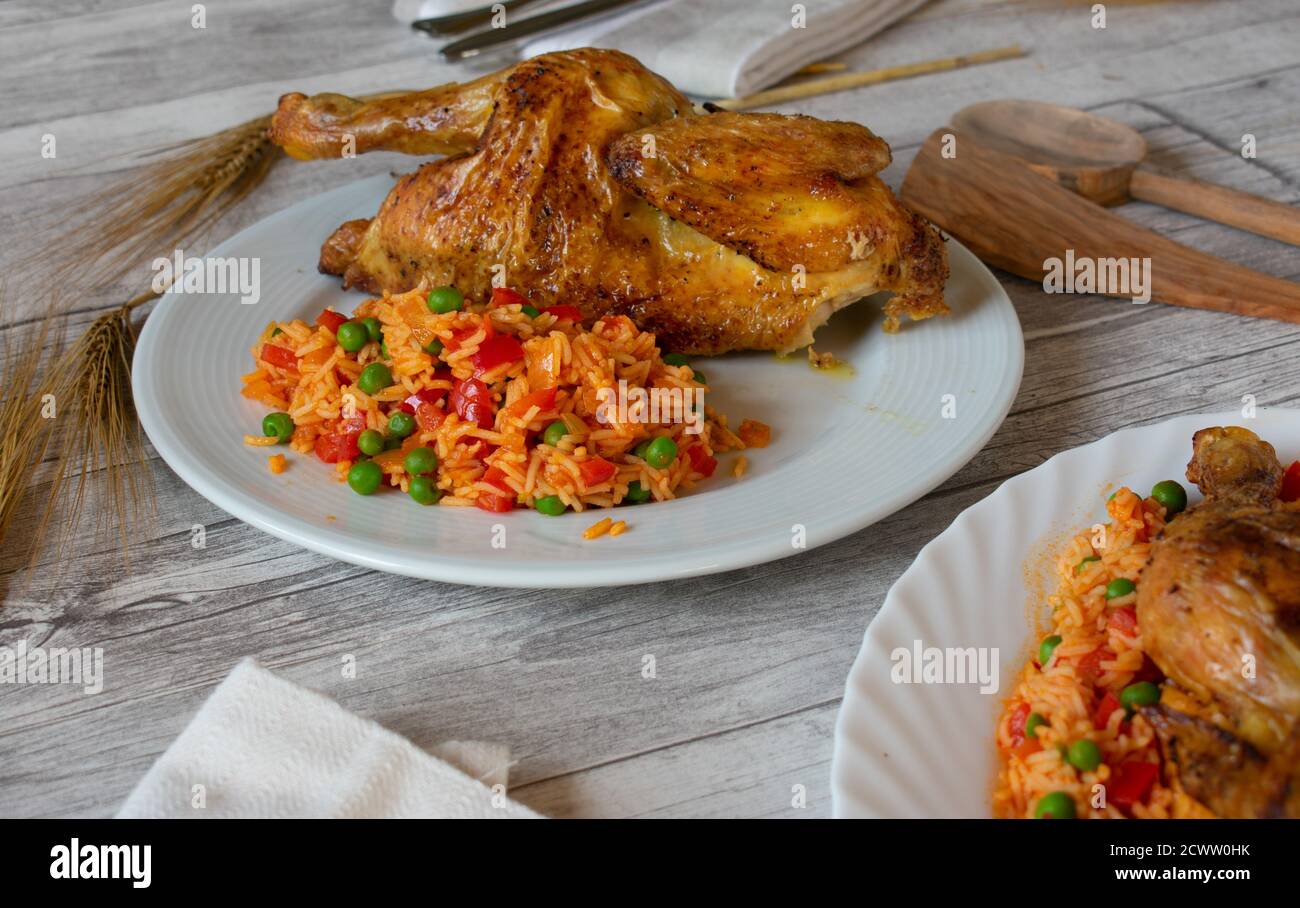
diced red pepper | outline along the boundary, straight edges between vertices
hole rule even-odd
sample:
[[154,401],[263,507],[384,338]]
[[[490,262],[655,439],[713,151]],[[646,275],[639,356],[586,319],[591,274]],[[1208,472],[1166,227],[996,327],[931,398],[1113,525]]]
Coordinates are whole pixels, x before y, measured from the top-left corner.
[[1137,636],[1137,618],[1134,606],[1124,606],[1110,611],[1107,620],[1107,627],[1131,638]]
[[337,333],[338,328],[343,324],[348,321],[348,317],[332,310],[326,309],[320,313],[316,320],[317,324],[327,328],[332,333]]
[[1013,755],[1023,760],[1029,756],[1042,750],[1044,746],[1036,739],[1026,739],[1012,750]]
[[471,358],[473,366],[473,375],[477,378],[503,364],[524,360],[524,351],[520,342],[510,335],[498,334],[484,340]]
[[1154,784],[1159,774],[1159,764],[1137,761],[1129,761],[1119,765],[1106,789],[1109,802],[1119,807],[1130,808],[1144,799]]
[[1102,646],[1082,657],[1078,663],[1078,672],[1080,676],[1086,683],[1093,684],[1102,673],[1101,663],[1104,661],[1109,662],[1115,660],[1115,655],[1109,648]]
[[579,323],[583,319],[582,312],[576,306],[564,304],[558,304],[543,308],[542,311],[551,315],[560,320],[571,320]]
[[478,327],[453,329],[451,338],[444,341],[444,346],[447,351],[456,351],[469,337],[478,332]]
[[483,477],[482,481],[502,490],[502,494],[481,493],[474,503],[481,509],[495,513],[502,513],[513,509],[515,505],[515,496],[505,482],[505,472],[495,465],[488,468]]
[[1108,689],[1095,710],[1093,718],[1094,728],[1098,730],[1104,729],[1107,725],[1110,717],[1115,711],[1121,709],[1120,700]]
[[500,467],[493,465],[486,470],[481,481],[499,488],[503,494],[514,495],[506,482],[506,474]]
[[424,389],[409,396],[404,400],[397,404],[397,409],[407,413],[414,414],[422,403],[435,404],[448,394],[447,389]]
[[1012,714],[1009,721],[1009,731],[1011,735],[1013,749],[1020,746],[1025,741],[1026,723],[1031,710],[1028,702],[1020,704]]
[[1285,502],[1292,502],[1300,500],[1300,459],[1287,469],[1284,475],[1279,498]]
[[354,460],[361,454],[357,442],[360,432],[348,432],[322,435],[317,438],[314,448],[317,456],[325,463],[335,463],[345,460]]
[[417,424],[422,432],[434,432],[441,424],[445,417],[445,411],[438,407],[433,403],[421,403],[415,410],[414,414]]
[[510,288],[493,288],[491,302],[491,306],[526,305],[529,303],[528,298]]
[[481,493],[475,500],[476,506],[483,510],[494,513],[503,513],[512,510],[515,506],[515,499],[510,496],[497,495],[489,493]]
[[289,349],[268,343],[264,343],[261,349],[261,358],[271,365],[285,369],[298,369],[298,357]]
[[485,336],[481,343],[485,343],[496,335],[495,328],[489,316],[485,313],[482,317],[480,325],[461,328],[452,330],[452,339],[443,341],[445,348],[450,351],[458,350],[471,337],[475,335],[482,329]]
[[472,378],[455,382],[448,398],[449,405],[463,420],[477,424],[481,428],[492,428],[495,416],[491,392],[486,384],[476,379]]
[[717,459],[707,454],[702,445],[696,445],[687,449],[693,471],[701,474],[706,477],[712,477],[718,465]]
[[599,457],[594,457],[578,464],[581,475],[585,486],[590,487],[606,482],[616,474],[617,468],[614,464]]
[[532,392],[519,399],[508,408],[509,413],[515,417],[522,417],[534,406],[538,407],[541,412],[551,409],[556,405],[557,389],[553,387]]

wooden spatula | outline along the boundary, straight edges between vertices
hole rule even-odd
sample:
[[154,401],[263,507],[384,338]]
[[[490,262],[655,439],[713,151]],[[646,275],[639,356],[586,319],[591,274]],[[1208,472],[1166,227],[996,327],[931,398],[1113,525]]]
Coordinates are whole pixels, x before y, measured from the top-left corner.
[[[965,243],[983,260],[1025,278],[1041,281],[1047,273],[1046,259],[1064,259],[1071,249],[1076,259],[1130,258],[1151,259],[1153,300],[1171,304],[1300,323],[1300,285],[1267,275],[1173,242],[1073,193],[1026,166],[1019,159],[994,150],[952,128],[941,128],[930,135],[912,164],[902,186],[901,197],[907,205]],[[955,156],[943,157],[944,135],[956,135]],[[1106,295],[1128,296],[1113,290]]]
[[1140,164],[1148,151],[1144,137],[1131,127],[1079,109],[1035,101],[1007,99],[979,103],[958,111],[951,121],[956,130],[987,147],[1018,157],[1036,171],[1087,198],[1104,205],[1119,204],[1133,197],[1300,246],[1300,209],[1279,202],[1210,183],[1161,172]]

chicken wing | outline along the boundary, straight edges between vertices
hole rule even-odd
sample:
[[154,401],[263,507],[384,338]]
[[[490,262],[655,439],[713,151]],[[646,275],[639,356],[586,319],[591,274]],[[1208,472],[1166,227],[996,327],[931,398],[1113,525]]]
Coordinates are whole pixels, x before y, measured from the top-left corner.
[[886,328],[893,330],[901,317],[924,318],[947,311],[942,296],[948,268],[943,240],[935,228],[903,207],[874,175],[889,159],[888,145],[861,126],[766,114],[696,114],[690,102],[663,79],[617,51],[586,49],[540,56],[472,83],[371,102],[352,101],[337,95],[285,95],[271,127],[272,138],[298,157],[332,157],[350,134],[359,153],[374,148],[452,154],[400,179],[373,219],[346,222],[324,243],[320,269],[343,277],[345,285],[375,292],[451,284],[480,299],[502,280],[540,307],[561,302],[578,306],[587,319],[622,313],[659,336],[661,347],[706,355],[744,348],[788,351],[805,345],[834,310],[880,290],[895,291],[886,308]]

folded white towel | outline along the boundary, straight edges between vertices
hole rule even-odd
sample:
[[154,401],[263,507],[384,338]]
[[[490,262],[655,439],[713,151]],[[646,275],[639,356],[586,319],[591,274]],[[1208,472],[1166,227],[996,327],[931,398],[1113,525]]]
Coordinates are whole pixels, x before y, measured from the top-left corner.
[[534,818],[539,815],[504,796],[510,751],[501,745],[450,741],[434,749],[434,756],[392,732],[348,712],[327,697],[283,680],[247,658],[216,688],[187,727],[153,765],[119,811],[118,817],[363,817]]
[[392,13],[395,18],[408,23],[421,19],[430,18],[454,14],[482,8],[491,4],[485,0],[394,0]]
[[[919,8],[927,0],[804,0],[798,4],[785,0],[658,0],[596,19],[576,21],[571,27],[543,34],[525,44],[522,56],[588,46],[612,48],[625,51],[687,93],[706,98],[735,97],[749,94],[774,84],[809,63],[824,60],[862,42]],[[396,0],[394,15],[404,20],[458,11],[465,0]],[[509,22],[535,13],[530,5],[510,15]]]

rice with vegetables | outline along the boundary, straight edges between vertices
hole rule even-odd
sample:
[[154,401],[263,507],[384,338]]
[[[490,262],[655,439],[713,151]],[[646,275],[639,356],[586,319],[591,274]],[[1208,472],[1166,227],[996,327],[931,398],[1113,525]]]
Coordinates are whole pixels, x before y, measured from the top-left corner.
[[[560,305],[538,311],[521,294],[499,287],[488,304],[469,306],[456,288],[444,287],[367,300],[350,318],[326,309],[313,325],[299,320],[270,324],[251,350],[257,368],[243,376],[243,395],[275,410],[264,419],[262,436],[245,437],[251,445],[288,443],[295,452],[316,454],[359,494],[370,494],[384,486],[399,488],[417,502],[504,512],[523,505],[550,514],[672,498],[713,475],[719,452],[747,447],[712,408],[702,406],[705,377],[680,356],[660,354],[654,338],[623,316],[604,317],[585,330],[577,308]],[[683,392],[677,400],[700,402],[701,413],[631,407],[620,422],[619,410],[600,404],[621,381],[634,388]]]
[[1172,515],[1186,506],[1186,494],[1176,482],[1158,484],[1145,500],[1126,487],[1119,490],[1106,503],[1111,522],[1076,535],[1056,560],[1059,588],[1048,600],[1052,608],[1051,623],[1005,705],[997,726],[1000,769],[993,797],[995,816],[1010,818],[1159,818],[1205,816],[1204,808],[1181,792],[1162,759],[1155,731],[1136,709],[1159,700],[1162,674],[1143,651],[1141,631],[1136,616],[1137,584],[1153,539]]

